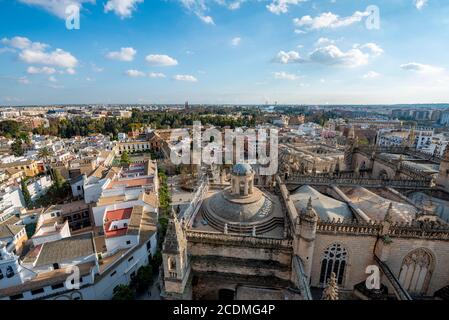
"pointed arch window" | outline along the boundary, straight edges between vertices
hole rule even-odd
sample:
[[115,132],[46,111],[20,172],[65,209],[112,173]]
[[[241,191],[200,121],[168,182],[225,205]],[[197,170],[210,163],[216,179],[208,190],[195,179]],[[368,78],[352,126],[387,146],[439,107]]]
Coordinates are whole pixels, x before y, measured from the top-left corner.
[[334,272],[337,278],[337,282],[339,285],[343,284],[348,255],[346,249],[340,244],[333,244],[324,251],[321,262],[320,281],[319,281],[321,285],[325,285],[333,272]]
[[424,295],[427,291],[431,277],[433,269],[433,259],[430,253],[426,249],[420,248],[410,252],[404,259],[401,268],[399,277],[399,281],[403,286],[410,294],[417,295]]

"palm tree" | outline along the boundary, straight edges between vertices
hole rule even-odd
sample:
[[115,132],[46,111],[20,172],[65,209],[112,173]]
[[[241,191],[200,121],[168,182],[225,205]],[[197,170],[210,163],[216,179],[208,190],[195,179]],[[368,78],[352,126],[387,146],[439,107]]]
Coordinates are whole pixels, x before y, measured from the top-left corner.
[[45,172],[49,171],[48,170],[48,162],[49,158],[53,155],[53,151],[50,149],[46,147],[45,147],[41,149],[40,149],[37,156],[38,158],[43,160],[45,169]]

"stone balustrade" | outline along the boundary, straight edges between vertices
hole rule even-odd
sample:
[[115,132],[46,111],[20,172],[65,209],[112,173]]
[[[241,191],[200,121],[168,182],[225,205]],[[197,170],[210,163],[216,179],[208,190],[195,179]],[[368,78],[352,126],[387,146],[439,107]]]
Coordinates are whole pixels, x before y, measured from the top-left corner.
[[268,248],[279,248],[292,249],[292,239],[282,239],[259,237],[247,236],[241,235],[225,234],[212,232],[198,231],[187,230],[186,234],[188,241],[193,242],[232,245],[253,247]]

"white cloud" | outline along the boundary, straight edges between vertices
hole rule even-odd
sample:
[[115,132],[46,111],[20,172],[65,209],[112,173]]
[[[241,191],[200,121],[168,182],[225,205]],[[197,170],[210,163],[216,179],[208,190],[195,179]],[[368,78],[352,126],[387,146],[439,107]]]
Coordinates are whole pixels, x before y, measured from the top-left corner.
[[10,39],[6,38],[2,38],[1,42],[7,46],[17,49],[22,50],[32,48],[30,49],[37,50],[43,50],[48,47],[48,45],[38,42],[33,42],[27,38],[25,37],[24,37],[17,36]]
[[[10,39],[4,38],[0,41],[4,44],[15,49],[19,49],[18,59],[28,64],[38,64],[47,66],[51,66],[63,68],[75,68],[79,62],[72,54],[61,49],[56,49],[52,51],[48,51],[49,45],[38,42],[34,42],[27,38],[17,36]],[[37,71],[32,69],[31,71]]]
[[27,68],[27,73],[30,74],[45,74],[50,75],[56,73],[56,69],[51,67],[47,67],[45,66],[41,68],[31,66]]
[[151,54],[146,56],[146,61],[150,63],[151,65],[156,66],[174,66],[178,65],[178,61],[175,59],[167,55],[155,54]]
[[213,18],[210,16],[202,16],[200,15],[198,16],[204,23],[213,25],[215,24]]
[[369,72],[363,75],[362,78],[365,79],[372,79],[377,78],[381,75],[380,74],[374,71],[369,71]]
[[273,0],[270,4],[266,6],[269,11],[275,14],[287,13],[290,5],[297,5],[300,3],[307,1],[308,0]]
[[[384,50],[375,43],[368,43],[363,45],[356,45],[351,49],[347,51],[342,50],[333,44],[326,45],[317,47],[304,58],[300,56],[299,52],[293,51],[286,52],[281,50],[272,61],[285,64],[294,63],[316,63],[330,66],[359,67],[368,64],[369,60],[382,54]],[[317,44],[322,44],[329,43],[332,41],[326,38],[322,38],[318,40]]]
[[300,29],[295,29],[294,32],[296,34],[306,34],[307,32]]
[[142,3],[145,1],[143,0],[108,0],[106,4],[104,6],[104,10],[106,13],[112,11],[122,19],[132,17],[132,13],[137,9],[137,4]]
[[295,26],[300,27],[306,27],[310,29],[323,29],[328,28],[333,29],[350,25],[361,21],[365,17],[369,15],[369,12],[364,12],[356,11],[352,16],[342,18],[335,14],[331,12],[323,13],[316,17],[312,17],[308,15],[298,18],[293,19]]
[[273,62],[276,62],[284,64],[294,63],[298,63],[303,61],[303,60],[300,56],[299,52],[295,51],[291,50],[293,51],[284,52],[286,51],[280,51],[273,60]]
[[317,46],[321,46],[325,45],[334,44],[335,42],[335,41],[324,37],[320,37],[322,38],[319,38],[315,44]]
[[[53,14],[62,19],[66,19],[66,15],[65,11],[68,6],[74,5],[81,9],[83,8],[83,4],[96,4],[96,0],[18,0],[18,1],[29,5],[38,7],[43,9]],[[133,12],[137,10],[137,4],[145,2],[142,0],[108,0],[104,6],[104,10],[106,13],[112,11],[122,19],[131,17]]]
[[414,0],[414,3],[417,9],[420,10],[427,4],[428,0]]
[[384,50],[378,45],[374,43],[367,43],[365,44],[360,46],[356,45],[355,48],[366,49],[367,49],[375,56],[379,56],[383,54],[384,52]]
[[178,81],[195,82],[199,81],[197,79],[197,78],[191,75],[175,75],[173,78]]
[[345,52],[341,50],[335,45],[328,45],[330,46],[321,47],[316,49],[309,54],[309,61],[325,65],[338,66],[357,67],[365,65],[369,62],[370,55],[361,51],[360,49],[351,49]]
[[240,37],[236,37],[231,40],[231,45],[234,46],[239,46],[240,42],[241,44],[241,39]]
[[150,72],[148,75],[150,78],[164,78],[166,77],[165,74],[161,73]]
[[66,69],[67,74],[68,74],[72,75],[76,73],[76,70],[72,68],[67,68],[69,69]]
[[431,75],[441,73],[445,70],[443,68],[430,65],[423,64],[415,62],[411,62],[406,64],[403,64],[399,67],[405,70],[411,71],[422,74]]
[[29,49],[25,49],[19,54],[19,58],[23,61],[29,64],[35,64],[50,65],[65,68],[73,68],[77,66],[78,62],[76,58],[71,54],[61,49],[57,49],[51,52],[46,52],[38,50]]
[[274,78],[276,79],[289,80],[291,81],[299,79],[299,77],[297,75],[284,72],[274,72]]
[[145,75],[145,73],[137,70],[131,69],[132,70],[128,70],[124,73],[130,77],[144,77]]
[[57,79],[53,76],[51,76],[47,79],[51,82],[57,82]]
[[137,51],[131,47],[123,47],[117,52],[110,52],[107,54],[107,58],[115,60],[124,61],[133,61],[135,54],[136,56]]
[[33,6],[39,7],[53,14],[62,19],[66,19],[65,9],[70,5],[77,5],[81,10],[83,3],[88,3],[95,4],[95,0],[18,0],[19,2],[27,4]]
[[213,18],[206,13],[209,9],[206,4],[206,0],[179,0],[180,2],[187,10],[192,12],[205,23],[213,25],[215,23],[214,22]]

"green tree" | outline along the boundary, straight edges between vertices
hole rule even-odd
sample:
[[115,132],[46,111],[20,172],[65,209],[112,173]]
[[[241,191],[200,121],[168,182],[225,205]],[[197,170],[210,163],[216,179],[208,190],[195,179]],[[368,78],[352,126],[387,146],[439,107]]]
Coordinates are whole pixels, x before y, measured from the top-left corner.
[[135,298],[135,293],[130,286],[126,285],[119,285],[113,289],[113,296],[112,300],[134,300]]
[[12,153],[16,156],[22,156],[24,153],[23,144],[21,139],[17,138],[16,138],[12,144],[11,147]]
[[62,189],[65,182],[65,181],[61,174],[59,170],[53,170],[53,175],[54,185],[57,191]]
[[162,257],[161,251],[158,249],[155,254],[152,258],[152,259],[151,263],[153,272],[156,273],[158,272],[160,266],[161,266],[163,258]]
[[151,265],[146,265],[148,266],[143,266],[138,269],[136,277],[133,279],[132,283],[132,287],[135,288],[138,293],[142,293],[148,290],[149,286],[152,284],[153,270]]
[[42,160],[43,160],[45,168],[45,171],[49,170],[48,169],[49,158],[53,155],[53,151],[50,149],[46,147],[44,147],[38,151],[37,157]]
[[12,120],[6,120],[1,122],[0,123],[0,135],[4,136],[8,138],[17,138],[20,132],[21,128],[21,124],[16,121]]
[[129,165],[131,162],[129,155],[126,151],[124,151],[121,156],[120,160],[120,164],[123,166],[129,166]]
[[26,207],[29,208],[31,207],[32,203],[31,197],[29,191],[27,187],[27,184],[25,180],[22,180],[21,183],[21,188],[25,203]]

